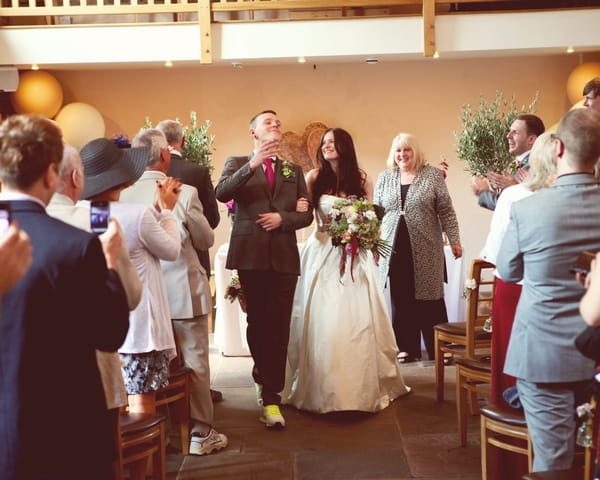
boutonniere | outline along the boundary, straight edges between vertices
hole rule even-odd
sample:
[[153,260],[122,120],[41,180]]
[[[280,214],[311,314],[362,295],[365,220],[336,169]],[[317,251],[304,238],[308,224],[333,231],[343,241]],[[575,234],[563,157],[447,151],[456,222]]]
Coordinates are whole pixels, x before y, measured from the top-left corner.
[[281,172],[283,176],[287,179],[294,178],[296,174],[295,171],[294,166],[291,162],[287,160],[283,160],[281,168]]

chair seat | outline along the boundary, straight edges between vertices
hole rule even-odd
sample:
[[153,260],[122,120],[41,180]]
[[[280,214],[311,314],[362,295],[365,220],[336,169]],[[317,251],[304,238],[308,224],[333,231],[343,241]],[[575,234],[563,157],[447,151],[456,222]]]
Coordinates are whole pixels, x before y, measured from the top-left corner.
[[440,331],[447,333],[454,334],[459,334],[466,335],[466,322],[445,322],[434,325],[434,329]]
[[471,370],[483,373],[487,373],[491,375],[491,361],[482,361],[466,358],[468,357],[458,357],[454,359],[455,364],[458,364]]
[[584,474],[584,468],[580,467],[564,470],[560,470],[541,472],[534,472],[526,474],[521,478],[524,480],[565,480],[582,479]]
[[[447,334],[452,335],[459,335],[463,336],[466,335],[466,322],[448,322],[444,323],[441,323],[434,326],[434,329]],[[491,339],[491,333],[485,331],[480,327],[476,327],[475,332],[475,340],[482,340]]]
[[496,421],[504,423],[512,426],[526,428],[527,426],[523,413],[517,410],[511,411],[503,409],[493,405],[489,405],[481,408],[480,411],[481,415]]
[[120,429],[122,435],[131,435],[152,427],[154,427],[164,420],[164,417],[145,413],[131,412],[126,413],[121,413],[119,421]]

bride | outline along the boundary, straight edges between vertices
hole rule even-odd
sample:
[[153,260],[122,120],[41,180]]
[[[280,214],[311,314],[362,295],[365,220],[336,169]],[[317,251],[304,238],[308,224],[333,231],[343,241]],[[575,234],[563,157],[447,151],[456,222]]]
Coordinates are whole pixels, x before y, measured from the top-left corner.
[[348,132],[340,128],[330,128],[323,134],[317,156],[321,168],[310,170],[306,178],[310,198],[317,211],[317,228],[305,244],[301,254],[301,274],[296,289],[292,314],[285,389],[282,395],[282,402],[293,405],[299,409],[320,413],[336,411],[358,411],[375,412],[387,407],[391,401],[411,390],[404,384],[397,359],[397,346],[377,273],[377,268],[371,251],[361,251],[352,265],[349,254],[344,274],[340,279],[340,248],[333,246],[324,224],[335,199],[348,196],[365,197],[372,202],[373,184],[365,172],[359,169],[352,139]]

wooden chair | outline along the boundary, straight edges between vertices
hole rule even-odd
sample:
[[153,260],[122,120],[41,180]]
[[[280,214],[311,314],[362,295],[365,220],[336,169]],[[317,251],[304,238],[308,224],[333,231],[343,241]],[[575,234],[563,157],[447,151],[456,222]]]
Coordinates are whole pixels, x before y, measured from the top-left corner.
[[166,455],[165,422],[164,417],[150,414],[140,413],[120,412],[117,441],[118,457],[118,463],[116,475],[116,480],[124,480],[124,468],[129,467],[130,475],[129,480],[145,480],[149,461],[151,460],[153,480],[166,480]]
[[[481,418],[481,450],[482,480],[487,480],[488,445],[527,456],[529,472],[532,470],[533,458],[533,450],[524,415],[515,411],[508,411],[492,405],[480,408]],[[508,438],[521,440],[522,445],[517,445],[516,442],[507,441]]]
[[439,402],[444,400],[444,354],[448,353],[454,356],[461,356],[472,359],[478,359],[484,356],[489,356],[491,348],[491,334],[483,330],[483,326],[491,312],[491,307],[495,291],[496,278],[493,273],[495,265],[480,259],[476,259],[472,261],[470,277],[476,283],[472,288],[468,288],[466,322],[450,322],[434,325],[436,388],[436,397]]
[[456,398],[457,418],[459,437],[461,446],[466,446],[467,440],[467,398],[469,401],[471,415],[475,415],[479,412],[477,395],[482,395],[490,397],[491,393],[490,389],[491,383],[491,362],[472,360],[465,357],[458,357],[456,360]]
[[169,419],[171,426],[175,425],[179,425],[181,440],[182,453],[187,455],[189,451],[190,425],[190,380],[192,369],[184,365],[183,361],[177,341],[176,342],[177,356],[171,361],[170,368],[168,385],[156,391],[156,398],[155,402],[157,409],[164,411],[165,416]]

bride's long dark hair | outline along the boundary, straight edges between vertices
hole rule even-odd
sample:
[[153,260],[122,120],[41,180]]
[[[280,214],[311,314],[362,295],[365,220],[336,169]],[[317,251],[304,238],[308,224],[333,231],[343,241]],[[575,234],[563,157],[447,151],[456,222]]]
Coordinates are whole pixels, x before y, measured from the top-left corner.
[[[311,203],[317,207],[321,195],[326,194],[365,197],[366,193],[364,186],[366,175],[358,166],[357,158],[352,138],[348,132],[341,128],[334,127],[327,130],[322,135],[317,153],[317,158],[320,165],[318,173],[313,186]],[[338,165],[338,174],[337,176],[330,163],[323,157],[322,148],[325,136],[328,132],[332,132],[334,136],[334,142],[335,148],[339,156]]]

